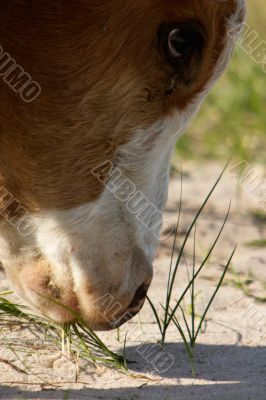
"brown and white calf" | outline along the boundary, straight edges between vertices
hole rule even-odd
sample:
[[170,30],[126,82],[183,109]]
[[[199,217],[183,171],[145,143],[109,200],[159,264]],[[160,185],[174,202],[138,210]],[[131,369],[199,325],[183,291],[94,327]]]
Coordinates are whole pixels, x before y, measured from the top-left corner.
[[[214,83],[227,66],[245,15],[245,0],[35,0],[12,0],[1,5],[0,14],[0,259],[18,295],[32,308],[60,323],[76,317],[68,309],[78,312],[94,329],[107,329],[119,325],[140,310],[152,277],[152,263],[159,236],[133,212],[133,204],[141,196],[154,205],[146,210],[145,219],[153,223],[154,210],[163,211],[167,195],[170,155],[177,139],[185,129]],[[112,192],[108,186],[110,170],[105,165],[113,165],[124,185],[120,194]],[[106,308],[106,301],[109,297],[119,306],[114,317],[112,307]],[[122,198],[127,195],[132,208]]]

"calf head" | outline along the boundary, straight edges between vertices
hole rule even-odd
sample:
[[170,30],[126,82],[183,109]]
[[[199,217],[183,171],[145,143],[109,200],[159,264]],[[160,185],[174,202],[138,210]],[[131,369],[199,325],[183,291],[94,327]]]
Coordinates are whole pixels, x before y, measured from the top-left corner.
[[[152,264],[160,230],[162,212],[165,206],[171,152],[179,135],[184,131],[210,89],[227,66],[245,14],[244,0],[143,0],[131,1],[119,0],[63,1],[41,0],[34,2],[22,0],[9,2],[1,7],[0,44],[0,94],[3,101],[0,105],[0,195],[1,212],[0,235],[0,259],[19,296],[34,309],[58,322],[72,321],[79,313],[94,329],[107,329],[118,326],[137,313],[142,306],[152,278]],[[42,88],[40,94],[30,102],[19,95],[19,86],[23,77],[16,76],[14,61]]]

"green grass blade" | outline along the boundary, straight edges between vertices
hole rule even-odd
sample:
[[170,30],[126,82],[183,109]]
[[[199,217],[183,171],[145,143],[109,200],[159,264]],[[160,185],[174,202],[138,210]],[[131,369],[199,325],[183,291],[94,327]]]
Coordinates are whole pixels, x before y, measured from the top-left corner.
[[148,296],[146,297],[149,304],[151,308],[156,319],[156,321],[157,323],[161,334],[163,334],[163,331],[161,322],[159,316],[155,307],[150,298]]
[[[179,307],[182,313],[183,319],[185,323],[185,324],[188,334],[190,342],[191,344],[193,340],[192,341],[192,336],[189,326],[184,310],[182,306],[180,304],[180,307]],[[176,319],[176,315],[174,318]]]
[[196,237],[197,225],[195,225],[194,237],[193,250],[193,263],[192,274],[192,278],[193,284],[192,282],[191,301],[191,321],[192,331],[191,335],[194,340],[195,332],[195,316],[196,312],[195,307],[195,280],[196,260]]
[[177,238],[178,233],[179,229],[180,221],[182,209],[183,189],[183,174],[181,169],[181,176],[180,193],[179,202],[178,217],[177,222],[175,228],[175,234],[172,249],[170,266],[168,278],[167,289],[167,301],[168,299],[168,295],[170,287],[171,278],[172,272],[173,262],[174,254]]
[[166,329],[168,314],[171,298],[171,285],[172,273],[174,254],[177,238],[178,234],[181,215],[182,210],[183,188],[183,173],[181,168],[181,179],[180,192],[179,203],[178,216],[176,225],[175,230],[175,234],[172,249],[170,265],[168,276],[167,288],[166,299],[166,304],[163,322],[163,329],[161,325],[160,329],[162,336],[162,344],[164,344],[165,339]]
[[203,315],[201,319],[200,323],[195,336],[194,343],[196,342],[198,336],[201,329],[203,323],[210,308],[224,280],[226,274],[233,258],[235,254],[237,247],[236,245],[225,267],[224,271],[216,288],[216,289],[213,294]]
[[168,320],[166,328],[168,328],[169,325],[173,316],[176,312],[187,293],[189,291],[192,284],[196,279],[199,275],[210,257],[218,242],[224,229],[229,217],[230,213],[231,205],[231,201],[225,218],[225,219],[219,232],[213,244],[207,254],[201,265],[198,270],[195,274],[194,279],[190,282],[189,283],[174,307],[172,312],[169,317]]
[[[174,284],[176,276],[184,251],[186,245],[192,231],[201,214],[213,193],[221,180],[229,164],[230,160],[229,160],[223,169],[221,173],[213,186],[211,190],[205,199],[203,203],[192,222],[189,228],[182,245],[180,251],[176,264],[171,280],[168,299],[166,306],[166,309],[169,309],[170,300],[172,295],[173,289]],[[169,318],[168,321],[165,326],[166,330],[169,325]],[[191,287],[189,286],[188,290]]]
[[180,334],[190,359],[193,359],[193,352],[191,347],[187,339],[181,326],[175,316],[173,319],[173,321]]

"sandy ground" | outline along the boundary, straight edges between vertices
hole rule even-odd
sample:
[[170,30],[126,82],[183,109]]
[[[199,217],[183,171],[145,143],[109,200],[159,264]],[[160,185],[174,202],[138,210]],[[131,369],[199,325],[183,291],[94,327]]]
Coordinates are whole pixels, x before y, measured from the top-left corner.
[[[171,325],[167,338],[167,345],[163,356],[156,344],[160,335],[149,306],[146,304],[140,315],[121,329],[121,343],[114,332],[101,334],[106,343],[116,350],[123,348],[123,336],[128,331],[127,358],[134,362],[130,367],[130,372],[126,375],[101,366],[96,368],[88,362],[71,360],[61,354],[57,348],[48,347],[25,328],[0,325],[0,399],[94,399],[135,400],[139,399],[164,400],[207,400],[211,399],[224,400],[266,400],[266,303],[262,301],[266,296],[266,248],[254,248],[246,246],[249,241],[265,238],[266,234],[265,220],[256,218],[251,214],[255,210],[263,210],[257,198],[249,193],[250,188],[239,185],[234,176],[226,173],[197,226],[197,266],[204,257],[223,221],[230,199],[233,199],[231,215],[223,236],[212,258],[197,283],[197,313],[201,314],[219,279],[225,262],[237,242],[238,248],[232,267],[209,313],[197,346],[195,362],[196,378],[192,377],[187,355],[176,328]],[[190,164],[183,166],[183,208],[180,233],[176,249],[176,254],[191,220],[220,172],[221,166],[214,164],[197,165]],[[155,263],[155,276],[150,292],[150,297],[158,307],[160,302],[164,300],[173,236],[162,241]],[[172,176],[166,217],[173,225],[176,221],[180,188],[180,176]],[[193,243],[191,239],[186,249],[186,254],[179,272],[175,292],[177,298],[187,281],[187,270],[191,270],[191,262]],[[0,271],[0,290],[8,288],[8,282]],[[4,345],[7,338],[15,344],[11,348]],[[257,167],[257,175],[264,179],[262,171]],[[15,346],[20,343],[24,344],[24,351]],[[188,302],[183,306],[188,311]]]

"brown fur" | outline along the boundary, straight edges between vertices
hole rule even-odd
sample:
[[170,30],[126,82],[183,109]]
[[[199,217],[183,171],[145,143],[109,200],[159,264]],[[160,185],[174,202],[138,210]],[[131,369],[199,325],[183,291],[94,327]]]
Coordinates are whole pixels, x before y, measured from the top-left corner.
[[[113,158],[117,147],[131,138],[137,128],[146,128],[163,116],[171,114],[173,108],[183,109],[196,94],[200,92],[211,76],[218,56],[224,44],[225,20],[232,12],[235,6],[234,0],[222,1],[210,0],[40,0],[15,0],[2,3],[0,10],[0,44],[42,87],[41,95],[32,103],[26,103],[0,79],[0,184],[5,186],[31,213],[42,209],[74,207],[96,199],[102,191],[102,186],[91,173],[92,169],[105,160]],[[195,19],[201,22],[206,32],[207,42],[200,65],[191,65],[186,73],[189,83],[175,81],[175,75],[160,54],[155,38],[162,23]],[[170,95],[165,95],[173,84],[176,90]]]

